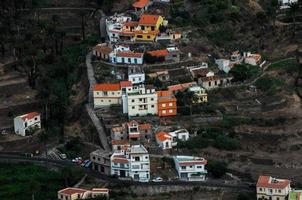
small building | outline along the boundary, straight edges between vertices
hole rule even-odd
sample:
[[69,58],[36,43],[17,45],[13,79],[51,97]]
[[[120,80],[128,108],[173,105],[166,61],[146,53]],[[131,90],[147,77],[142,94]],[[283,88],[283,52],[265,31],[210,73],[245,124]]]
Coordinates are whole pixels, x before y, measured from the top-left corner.
[[41,129],[41,120],[40,113],[36,112],[31,112],[26,114],[18,116],[14,118],[14,130],[17,135],[26,136],[32,133],[31,131],[33,131],[37,129]]
[[147,11],[148,7],[150,6],[151,2],[150,0],[135,0],[137,1],[132,4],[132,5],[135,11],[136,12],[141,13],[145,13],[143,12]]
[[120,83],[105,83],[101,84],[96,84],[94,87],[93,92],[94,104],[94,108],[102,107],[107,106],[118,104],[121,104],[121,96],[122,94],[121,90]]
[[169,133],[161,131],[161,132],[156,133],[156,138],[155,136],[157,144],[164,150],[168,149],[172,149],[173,148],[172,145],[173,139],[171,135]]
[[110,157],[112,153],[110,152],[105,152],[101,150],[97,150],[90,153],[90,159],[92,163],[92,169],[106,175],[110,175]]
[[230,60],[226,59],[216,59],[215,62],[218,66],[219,70],[224,71],[226,73],[228,73],[231,69],[230,64]]
[[298,3],[298,0],[278,0],[279,4],[281,4],[283,6],[288,6],[294,3]]
[[158,107],[158,114],[160,117],[175,116],[177,115],[177,100],[173,94],[172,92],[168,91],[157,91]]
[[134,120],[131,121],[127,123],[128,129],[128,137],[130,141],[138,141],[140,139],[139,124],[139,123]]
[[111,143],[113,152],[114,151],[119,151],[123,149],[126,149],[130,147],[130,143],[129,142],[127,139],[122,139],[124,140],[112,140]]
[[132,82],[132,84],[140,84],[145,82],[145,74],[142,67],[140,66],[129,66],[128,69],[128,80]]
[[90,199],[99,198],[104,196],[108,198],[109,198],[109,189],[105,188],[93,188],[90,190],[83,189],[79,188],[73,188],[69,187],[59,191],[57,196],[58,200],[79,200]]
[[143,64],[143,53],[134,52],[130,51],[119,51],[115,52],[112,52],[110,55],[110,59],[112,63],[121,64]]
[[208,102],[207,93],[205,89],[201,87],[196,85],[196,86],[189,87],[188,90],[189,92],[193,92],[195,94],[195,98],[191,101],[194,101],[192,102],[197,104],[200,103],[204,103]]
[[114,140],[122,140],[127,139],[128,135],[127,136],[127,131],[126,124],[123,124],[121,125],[118,124],[111,127],[111,139]]
[[123,30],[124,24],[131,21],[132,19],[132,18],[128,16],[124,16],[123,14],[116,14],[106,19],[106,31],[110,42],[117,42],[123,39],[121,38],[123,37],[127,37],[131,38],[131,35],[133,35],[132,38],[134,36],[134,32],[125,31]]
[[188,88],[196,85],[198,83],[194,82],[187,82],[189,83],[185,83],[174,85],[168,86],[168,90],[174,93],[176,93],[178,91],[184,90]]
[[185,141],[189,140],[190,135],[188,131],[185,129],[178,129],[180,130],[176,130],[172,132],[169,132],[169,134],[173,139],[172,147],[173,146],[177,146],[177,142],[178,140],[181,141]]
[[139,126],[139,130],[141,139],[141,141],[149,140],[148,141],[152,139],[153,135],[152,129],[152,125],[148,123],[144,124],[140,124]]
[[93,55],[97,57],[99,59],[106,60],[104,61],[109,61],[110,55],[110,53],[114,50],[108,46],[107,45],[106,43],[101,43],[103,44],[99,44],[94,47],[93,51]]
[[247,65],[248,64],[255,66],[260,64],[261,60],[261,58],[262,58],[260,54],[253,54],[249,52],[245,52],[243,58],[244,56],[244,61]]
[[213,71],[209,70],[208,68],[204,68],[200,67],[201,68],[196,68],[190,69],[191,75],[192,73],[193,78],[198,80],[200,78],[206,77],[210,77],[215,75]]
[[204,88],[208,90],[216,88],[230,84],[233,77],[231,76],[221,76],[215,75],[215,76],[200,78],[198,81],[199,84]]
[[158,50],[148,51],[147,54],[148,54],[155,58],[157,62],[168,61],[179,62],[180,60],[180,52],[178,48],[176,47],[168,47],[168,48],[160,50]]
[[135,31],[135,40],[138,41],[154,41],[156,37],[160,32],[159,28],[163,25],[164,20],[163,17],[162,17],[158,15],[151,15],[143,14],[140,16],[140,20],[139,20],[137,29]]
[[274,178],[270,176],[259,176],[256,187],[257,189],[257,199],[262,199],[281,200],[286,200],[288,196],[291,189],[290,185],[290,181],[286,179],[280,179]]
[[205,181],[206,179],[207,169],[206,171],[205,167],[208,161],[203,158],[199,157],[187,156],[174,156],[173,158],[175,165],[175,167],[178,173],[179,179],[185,181]]
[[169,75],[168,70],[163,70],[165,71],[160,71],[152,73],[149,73],[148,76],[153,79],[159,78],[157,79],[160,80],[162,82],[166,82],[170,80],[170,79]]

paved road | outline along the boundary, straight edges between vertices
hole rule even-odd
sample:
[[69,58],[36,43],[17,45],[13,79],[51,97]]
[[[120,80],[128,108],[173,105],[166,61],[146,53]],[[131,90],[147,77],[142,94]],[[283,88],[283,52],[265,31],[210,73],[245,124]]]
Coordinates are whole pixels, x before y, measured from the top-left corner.
[[[95,177],[97,177],[106,182],[115,183],[124,186],[136,185],[143,186],[157,185],[168,186],[180,185],[195,186],[203,186],[215,188],[222,188],[237,189],[249,191],[254,191],[255,189],[253,183],[243,182],[227,182],[220,180],[208,180],[204,182],[190,182],[178,181],[154,182],[143,183],[132,181],[127,181],[114,178],[104,175],[90,169],[85,169],[86,174]],[[11,162],[9,163],[17,162],[15,163],[22,162],[27,162],[37,164],[41,164],[50,166],[62,168],[68,166],[75,166],[75,164],[68,161],[57,160],[35,157],[25,157],[17,155],[11,154],[2,154],[0,151],[0,162]]]
[[107,136],[105,131],[103,125],[97,116],[94,111],[93,104],[93,87],[96,83],[96,81],[94,75],[94,71],[93,67],[91,63],[92,52],[89,52],[86,57],[86,60],[87,74],[90,86],[89,88],[88,103],[85,105],[86,109],[86,110],[94,125],[97,130],[99,137],[100,140],[104,150],[109,151],[111,151],[111,149],[108,143]]

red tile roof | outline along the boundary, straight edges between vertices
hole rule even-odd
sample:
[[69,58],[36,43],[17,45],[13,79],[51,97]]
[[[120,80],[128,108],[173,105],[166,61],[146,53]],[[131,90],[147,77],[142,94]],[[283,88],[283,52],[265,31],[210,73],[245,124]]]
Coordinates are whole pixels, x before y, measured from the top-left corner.
[[164,50],[156,50],[152,51],[148,51],[146,52],[152,56],[157,57],[164,57],[168,55],[169,53],[167,49],[162,49]]
[[138,26],[138,22],[136,21],[131,21],[127,22],[123,25],[126,26],[134,27]]
[[106,55],[111,53],[112,52],[112,48],[108,47],[109,46],[100,45],[96,45],[94,49],[98,52],[105,54],[106,54]]
[[127,140],[112,140],[111,143],[113,145],[130,145],[129,141]]
[[148,130],[152,128],[151,124],[143,124],[139,125],[139,130]]
[[32,112],[28,113],[24,115],[21,116],[21,119],[24,121],[32,119],[35,117],[41,115],[37,112]]
[[290,181],[286,179],[275,179],[269,176],[259,176],[257,183],[257,187],[262,187],[276,189],[283,189],[290,185]]
[[150,15],[142,14],[140,17],[139,24],[142,25],[151,25],[155,26],[160,16],[158,15]]
[[120,84],[118,83],[104,83],[102,84],[98,84],[94,85],[94,91],[117,91],[121,89],[120,86]]
[[143,53],[138,53],[123,51],[124,52],[119,51],[121,52],[117,52],[116,55],[118,57],[129,57],[132,58],[130,57],[137,58],[142,58],[143,57]]
[[161,131],[163,132],[158,132],[156,135],[157,140],[162,141],[168,140],[172,140],[172,138],[168,133]]
[[179,162],[179,165],[181,166],[185,166],[200,165],[206,165],[207,164],[207,160],[201,160],[199,161],[195,161],[183,162]]
[[144,8],[149,2],[149,0],[139,0],[134,3],[131,5],[135,8]]
[[132,86],[132,82],[130,81],[121,81],[120,84],[121,88],[127,87],[131,87]]
[[81,194],[88,191],[88,190],[77,188],[67,188],[60,190],[58,193],[60,194],[69,195],[69,196],[73,194],[77,194],[79,193]]

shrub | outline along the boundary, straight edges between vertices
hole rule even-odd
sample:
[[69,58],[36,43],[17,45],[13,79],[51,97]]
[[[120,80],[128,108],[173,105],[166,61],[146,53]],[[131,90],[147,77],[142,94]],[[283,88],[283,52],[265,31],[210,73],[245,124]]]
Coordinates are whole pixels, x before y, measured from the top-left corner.
[[238,64],[240,65],[235,65],[230,71],[230,73],[232,73],[234,77],[233,81],[243,81],[248,79],[253,78],[260,74],[260,68],[258,66],[254,66],[246,64]]
[[272,77],[268,75],[265,75],[257,80],[255,84],[257,88],[258,88],[267,93],[267,94],[274,95],[277,91],[281,89],[284,84],[284,82],[282,80]]
[[208,171],[213,177],[218,178],[222,177],[226,172],[227,170],[227,164],[225,162],[217,161],[209,161],[207,165],[206,166],[206,167]]

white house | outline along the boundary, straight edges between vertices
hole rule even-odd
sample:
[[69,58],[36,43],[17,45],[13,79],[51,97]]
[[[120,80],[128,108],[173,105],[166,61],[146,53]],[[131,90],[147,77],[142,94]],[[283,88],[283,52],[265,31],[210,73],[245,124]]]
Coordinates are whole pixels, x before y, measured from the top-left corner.
[[156,115],[158,110],[157,107],[157,94],[154,88],[152,87],[145,87],[142,85],[137,87],[139,88],[134,89],[123,96],[123,113],[128,113],[129,118],[130,117],[137,116],[145,116],[149,114],[154,115]]
[[139,84],[144,83],[145,79],[145,74],[142,68],[143,67],[137,66],[129,66],[128,71],[128,80],[132,82],[132,84]]
[[124,16],[121,14],[118,15],[116,14],[106,19],[106,29],[108,37],[110,42],[118,42],[120,39],[120,35],[124,34],[123,33],[123,28],[124,24],[131,21],[131,17],[125,16]]
[[207,165],[207,160],[204,160],[206,159],[200,157],[186,156],[175,156],[173,157],[176,169],[178,173],[179,179],[185,181],[205,181],[206,179],[207,170],[205,168],[206,163]]
[[14,118],[14,127],[15,133],[22,136],[26,136],[29,132],[29,130],[34,129],[40,129],[41,127],[41,122],[40,113],[36,112],[31,112]]
[[185,129],[181,129],[171,132],[169,132],[169,134],[173,139],[173,141],[172,146],[176,146],[177,144],[177,140],[183,141],[187,141],[189,138],[189,132]]
[[172,145],[173,139],[171,135],[169,133],[161,131],[156,134],[156,141],[159,146],[164,150],[168,149],[172,149]]
[[121,104],[121,100],[122,94],[120,83],[105,83],[101,84],[96,84],[94,87],[93,92],[94,104],[94,108],[102,107],[117,104]]
[[248,64],[255,66],[259,64],[260,64],[261,58],[262,58],[260,54],[253,54],[249,52],[244,52],[244,61],[247,65]]
[[57,195],[57,199],[60,200],[78,200],[91,199],[103,197],[109,198],[109,189],[105,188],[93,188],[90,190],[79,188],[73,188],[69,187],[58,191]]
[[219,70],[221,70],[227,73],[229,72],[231,68],[230,67],[230,60],[226,59],[216,59],[215,62],[218,66]]
[[261,199],[266,200],[264,199],[279,200],[286,200],[291,189],[290,185],[290,181],[285,179],[279,179],[268,176],[259,176],[256,187],[257,189],[257,199]]
[[298,3],[298,0],[278,0],[281,5],[286,6],[287,6],[294,3]]
[[130,51],[119,51],[115,52],[111,52],[110,55],[110,60],[112,63],[123,64],[143,64],[143,53],[138,53]]
[[131,177],[134,181],[147,182],[150,180],[150,163],[148,151],[146,149],[143,145],[132,145],[132,146],[125,150],[118,151],[114,152],[112,156],[111,157],[111,175],[116,175],[120,177]]

